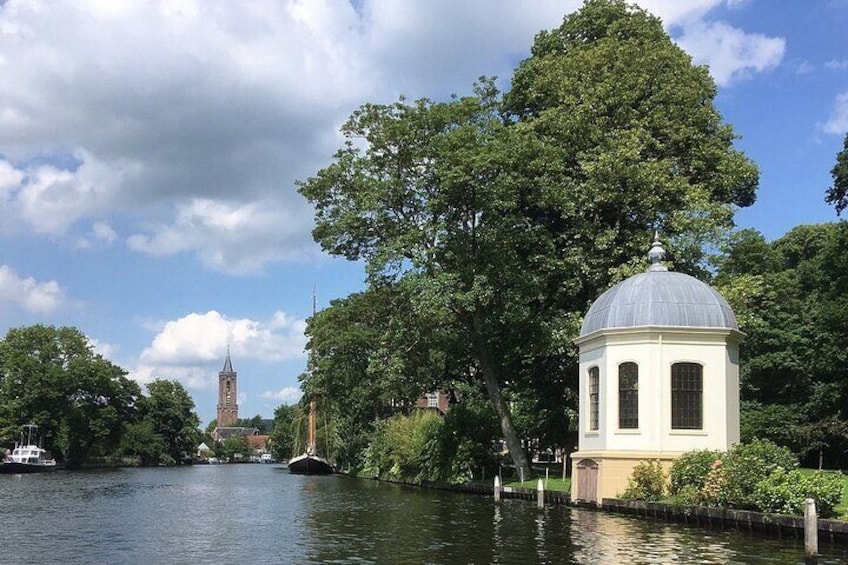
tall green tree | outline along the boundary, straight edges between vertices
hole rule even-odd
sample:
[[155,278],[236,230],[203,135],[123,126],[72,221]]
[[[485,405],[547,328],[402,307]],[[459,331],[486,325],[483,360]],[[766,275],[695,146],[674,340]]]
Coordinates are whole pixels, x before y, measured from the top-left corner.
[[811,465],[844,466],[848,446],[848,274],[848,224],[844,221],[830,224],[798,226],[774,242],[769,242],[752,229],[736,235],[725,259],[720,262],[716,284],[734,308],[742,330],[748,335],[740,353],[741,379],[743,400],[742,427],[744,436],[766,438],[791,448]]
[[[544,359],[553,367],[571,370],[575,366],[568,342],[577,334],[581,313],[602,290],[629,272],[643,255],[653,227],[671,236],[674,259],[683,269],[697,271],[705,244],[716,241],[731,227],[734,208],[752,203],[758,178],[757,168],[732,146],[734,136],[712,104],[716,89],[705,68],[692,66],[690,58],[669,39],[657,18],[616,0],[590,0],[577,12],[566,17],[561,28],[537,35],[530,58],[520,64],[504,101],[491,80],[481,80],[472,95],[441,102],[426,100],[360,107],[341,128],[347,140],[330,165],[300,184],[300,191],[316,208],[315,238],[328,253],[366,262],[371,284],[404,284],[417,311],[437,314],[466,345],[476,378],[484,382],[515,466],[531,473],[507,403],[510,385],[519,390],[534,386],[532,364]],[[552,383],[565,387],[563,376]]]
[[132,421],[141,392],[137,384],[125,377],[125,371],[94,352],[88,338],[76,328],[36,325],[10,330],[0,344],[0,435],[12,439],[23,424],[34,423],[39,426],[45,446],[71,466],[80,466],[93,455],[111,455],[116,452],[126,423]]
[[848,205],[848,134],[846,134],[843,144],[843,149],[836,155],[836,163],[831,172],[833,180],[833,185],[826,192],[826,202],[835,206],[838,216]]
[[191,457],[200,440],[200,419],[196,413],[193,400],[179,381],[157,379],[147,385],[148,394],[140,405],[140,420],[162,440],[165,449],[162,455],[167,456],[163,462],[180,464]]

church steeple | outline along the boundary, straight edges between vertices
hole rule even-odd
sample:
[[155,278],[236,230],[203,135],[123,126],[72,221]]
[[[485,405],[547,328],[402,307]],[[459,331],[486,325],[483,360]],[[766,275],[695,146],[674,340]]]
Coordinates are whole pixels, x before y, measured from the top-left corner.
[[234,373],[232,366],[230,355],[230,349],[227,345],[227,353],[222,371],[220,372],[227,373]]
[[219,372],[219,392],[217,410],[217,423],[218,427],[225,427],[234,425],[238,419],[237,390],[237,374],[233,369],[228,345],[227,353],[222,371]]

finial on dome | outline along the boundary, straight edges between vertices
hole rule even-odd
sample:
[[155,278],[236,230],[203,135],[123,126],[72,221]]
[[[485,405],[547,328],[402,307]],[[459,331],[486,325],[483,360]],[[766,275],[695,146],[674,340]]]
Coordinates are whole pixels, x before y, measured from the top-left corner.
[[662,262],[665,257],[665,251],[659,239],[658,233],[656,230],[654,236],[654,241],[648,253],[648,257],[650,264],[648,270],[653,272],[658,271],[668,271],[667,267]]

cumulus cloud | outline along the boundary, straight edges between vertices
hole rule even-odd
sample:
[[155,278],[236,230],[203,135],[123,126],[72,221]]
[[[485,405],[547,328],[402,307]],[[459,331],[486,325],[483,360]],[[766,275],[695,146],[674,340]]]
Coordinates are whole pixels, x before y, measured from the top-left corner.
[[269,322],[246,319],[229,319],[214,310],[204,313],[192,313],[176,320],[166,322],[148,347],[141,354],[142,364],[148,364],[186,366],[211,362],[220,360],[224,351],[230,345],[233,355],[269,362],[278,362],[305,357],[305,321],[290,317],[280,312],[276,313]]
[[18,306],[29,312],[39,314],[52,314],[68,303],[64,289],[54,280],[39,282],[32,277],[19,277],[12,268],[6,265],[0,265],[0,303],[5,302],[14,306]]
[[842,134],[848,132],[848,91],[839,94],[836,98],[833,109],[829,118],[822,126],[822,130],[826,133],[833,134]]
[[[131,249],[155,256],[166,256],[184,252],[196,252],[204,264],[213,269],[234,274],[240,274],[259,270],[267,261],[285,259],[302,259],[320,252],[308,237],[311,216],[305,211],[299,214],[272,202],[228,203],[206,199],[196,199],[186,204],[178,206],[177,216],[172,225],[160,225],[153,229],[151,234],[133,234],[126,242]],[[297,242],[297,245],[286,245],[286,242]]]
[[288,405],[293,404],[299,401],[302,395],[302,391],[296,387],[285,387],[276,391],[267,391],[262,393],[260,397],[267,399],[278,401]]
[[678,44],[690,54],[696,63],[708,65],[712,76],[718,85],[725,86],[735,80],[756,72],[769,71],[781,63],[785,52],[785,42],[784,38],[770,37],[759,34],[746,33],[723,22],[696,22],[685,26],[683,34],[678,38]]
[[211,373],[208,368],[197,366],[182,366],[154,365],[141,363],[135,368],[128,370],[128,377],[141,385],[145,385],[157,379],[166,380],[176,380],[183,384],[188,390],[212,390],[216,387],[217,375]]
[[[535,33],[558,26],[564,14],[581,6],[580,0],[538,0],[531,9],[510,0],[432,0],[300,0],[235,3],[224,0],[82,1],[8,0],[0,5],[0,203],[9,214],[2,231],[27,231],[57,239],[65,236],[89,249],[115,242],[125,232],[130,250],[154,256],[194,253],[207,268],[237,274],[257,271],[270,261],[310,259],[316,251],[310,236],[311,210],[294,189],[294,180],[315,173],[339,146],[338,127],[354,108],[367,101],[389,102],[401,95],[437,98],[466,91],[479,75],[497,75],[507,81],[517,61],[526,56]],[[739,0],[643,0],[640,4],[663,18],[666,26],[685,29],[680,43],[710,67],[721,85],[744,74],[771,69],[782,58],[783,40],[748,34],[721,23],[698,23],[710,10]]]

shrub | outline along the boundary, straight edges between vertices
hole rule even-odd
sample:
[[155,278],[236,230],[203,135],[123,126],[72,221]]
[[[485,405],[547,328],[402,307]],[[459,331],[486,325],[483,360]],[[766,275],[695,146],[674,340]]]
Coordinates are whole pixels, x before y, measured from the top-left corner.
[[[798,460],[789,449],[777,445],[767,440],[755,440],[747,444],[740,444],[733,447],[721,461],[722,463],[708,474],[707,481],[711,487],[720,487],[720,492],[705,493],[705,498],[718,505],[742,508],[755,508],[754,491],[758,483],[779,469],[789,471],[798,468]],[[717,476],[710,482],[710,476],[714,471]]]
[[666,474],[660,461],[656,460],[651,462],[643,461],[636,465],[628,482],[628,487],[622,497],[627,499],[646,500],[658,500],[662,498],[665,491],[666,478]]
[[790,470],[778,469],[757,484],[752,497],[756,509],[765,512],[785,514],[803,514],[804,510],[805,499],[814,498],[819,516],[828,518],[834,514],[834,508],[842,499],[842,474],[818,472],[806,473],[797,469]]
[[723,453],[719,451],[701,450],[696,450],[684,454],[672,464],[670,472],[670,480],[669,491],[671,495],[680,496],[684,489],[692,495],[692,489],[699,491],[703,488],[707,475],[711,469],[714,462],[722,457]]
[[365,470],[394,478],[418,480],[438,480],[438,466],[440,442],[439,438],[443,420],[439,415],[429,411],[416,411],[410,416],[395,416],[380,422],[366,451],[366,461]]

